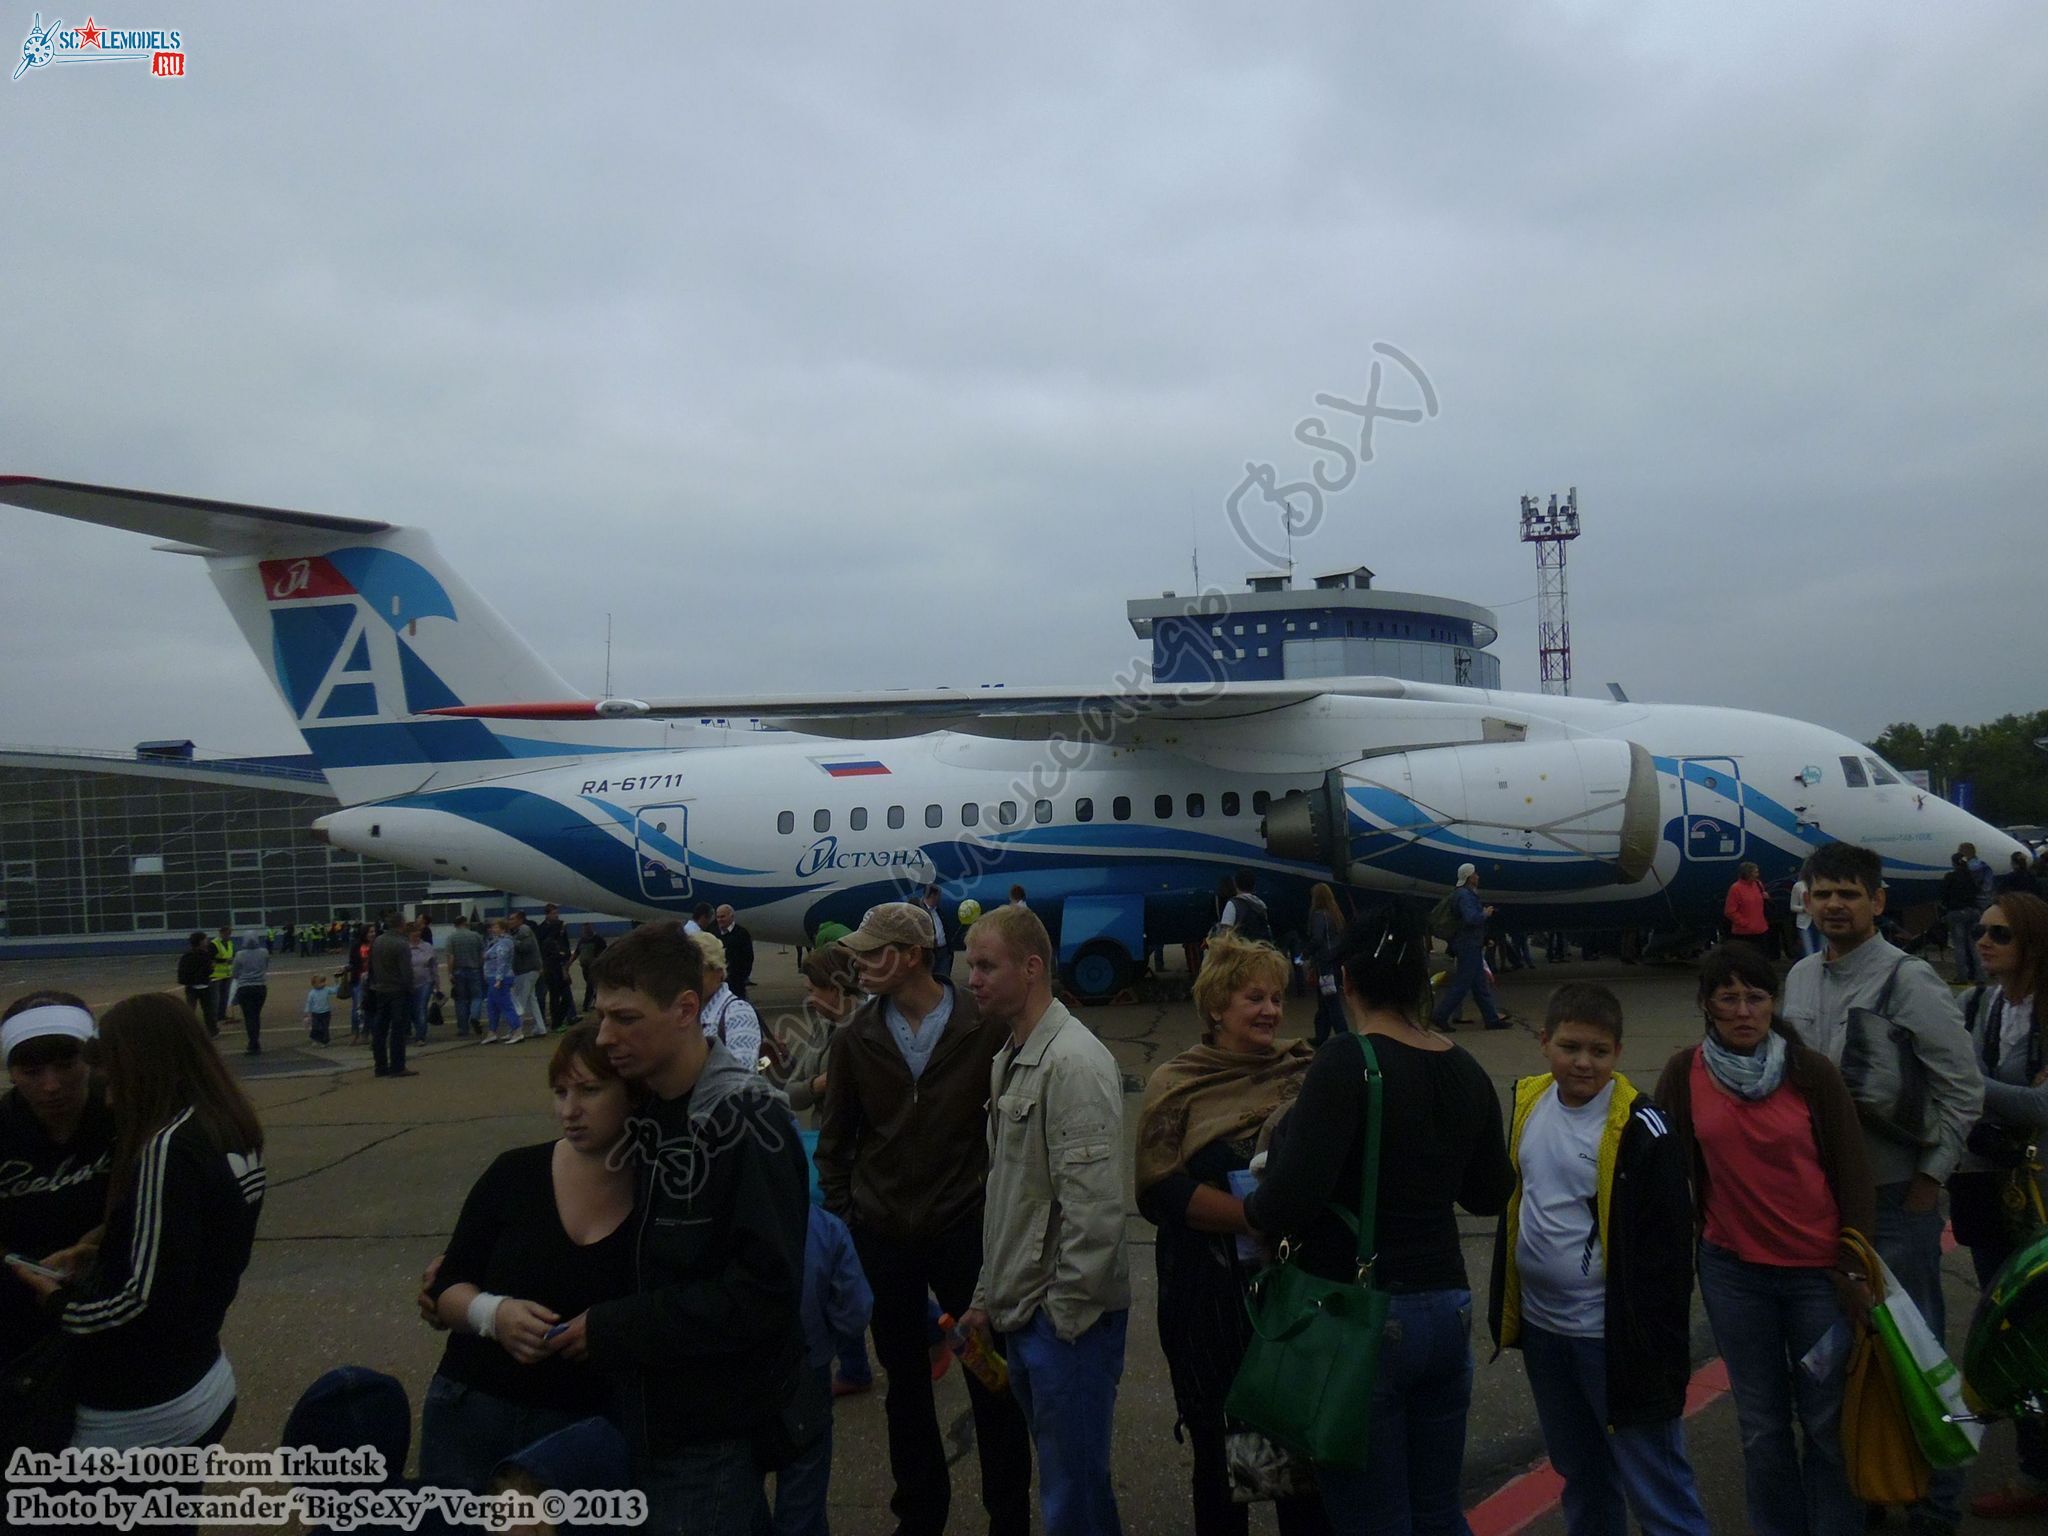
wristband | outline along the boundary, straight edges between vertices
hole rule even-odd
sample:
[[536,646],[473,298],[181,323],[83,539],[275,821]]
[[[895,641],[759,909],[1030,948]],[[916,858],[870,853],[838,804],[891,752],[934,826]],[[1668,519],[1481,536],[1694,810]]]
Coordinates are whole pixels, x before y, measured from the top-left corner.
[[503,1296],[495,1293],[481,1292],[470,1302],[468,1309],[468,1320],[473,1331],[483,1339],[496,1340],[496,1314],[500,1305],[507,1299]]

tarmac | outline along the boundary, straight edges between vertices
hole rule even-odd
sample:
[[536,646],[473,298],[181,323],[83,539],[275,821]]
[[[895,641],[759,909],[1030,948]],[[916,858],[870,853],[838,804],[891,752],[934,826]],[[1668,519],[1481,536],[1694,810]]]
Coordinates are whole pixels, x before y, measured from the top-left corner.
[[[422,1267],[442,1248],[470,1185],[499,1152],[554,1136],[542,1043],[482,1049],[441,1029],[408,1059],[418,1077],[373,1079],[367,1047],[346,1045],[347,1010],[336,1011],[334,1045],[311,1046],[297,1014],[307,976],[334,961],[276,957],[261,1056],[243,1056],[238,1026],[225,1026],[219,1043],[264,1118],[270,1186],[252,1259],[223,1338],[240,1386],[239,1410],[226,1441],[229,1450],[271,1449],[296,1398],[317,1375],[336,1364],[365,1364],[405,1382],[416,1412],[445,1340],[418,1320],[413,1303]],[[1136,1536],[1188,1531],[1188,1451],[1175,1440],[1171,1386],[1157,1342],[1153,1230],[1131,1204],[1127,1225],[1135,1309],[1118,1409],[1114,1472],[1125,1531]],[[1515,1495],[1488,1500],[1542,1459],[1542,1444],[1516,1352],[1493,1359],[1484,1323],[1494,1221],[1468,1218],[1461,1223],[1474,1298],[1476,1376],[1465,1463],[1466,1502],[1480,1536],[1565,1530],[1556,1507],[1514,1508]],[[1646,1088],[1671,1053],[1699,1036],[1690,968],[1600,961],[1545,965],[1501,980],[1502,1003],[1525,1021],[1539,1020],[1549,990],[1564,980],[1601,980],[1621,996],[1629,1023],[1621,1067]],[[830,1522],[838,1536],[886,1536],[893,1528],[880,1381],[875,1392],[837,1402]],[[1082,1011],[1122,1065],[1131,1118],[1149,1071],[1197,1039],[1193,1005],[1165,999]],[[40,986],[67,987],[99,1007],[136,991],[170,987],[170,958],[0,963],[0,1001]],[[1688,1421],[1687,1437],[1713,1531],[1744,1530],[1740,1446],[1731,1403],[1724,1395]],[[978,1484],[965,1392],[955,1369],[937,1387],[954,1466],[953,1530],[980,1530]],[[1522,1028],[1487,1034],[1472,1023],[1457,1034],[1506,1096],[1513,1078],[1545,1069],[1531,1033]],[[793,950],[762,945],[752,995],[768,1023],[799,1004]],[[1950,1351],[1959,1357],[1977,1292],[1965,1253],[1946,1259]],[[2011,1429],[1994,1425],[1969,1479],[1972,1492],[2001,1485],[2014,1471]],[[1705,1363],[1714,1353],[1701,1308],[1694,1306],[1694,1360]],[[1313,1003],[1304,997],[1287,1005],[1293,1032],[1310,1033]],[[1254,1509],[1253,1531],[1273,1530],[1271,1509]],[[1965,1521],[1965,1531],[2043,1528]]]

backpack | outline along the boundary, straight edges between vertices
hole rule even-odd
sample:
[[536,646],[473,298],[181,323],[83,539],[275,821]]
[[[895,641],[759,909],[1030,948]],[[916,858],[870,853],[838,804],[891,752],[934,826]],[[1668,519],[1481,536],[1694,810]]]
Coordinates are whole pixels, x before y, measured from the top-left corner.
[[1927,1073],[1912,1045],[1911,1032],[1893,1021],[1887,1014],[1897,976],[1906,961],[1902,958],[1892,971],[1872,1008],[1851,1008],[1847,1020],[1840,1065],[1841,1074],[1866,1129],[1889,1140],[1915,1148],[1933,1144],[1929,1125]]
[[1432,909],[1427,920],[1428,930],[1432,936],[1447,943],[1456,939],[1462,931],[1464,924],[1456,902],[1457,889],[1445,894]]
[[1233,898],[1236,914],[1235,932],[1243,939],[1253,942],[1273,943],[1274,932],[1268,911],[1263,902],[1246,892],[1239,891]]

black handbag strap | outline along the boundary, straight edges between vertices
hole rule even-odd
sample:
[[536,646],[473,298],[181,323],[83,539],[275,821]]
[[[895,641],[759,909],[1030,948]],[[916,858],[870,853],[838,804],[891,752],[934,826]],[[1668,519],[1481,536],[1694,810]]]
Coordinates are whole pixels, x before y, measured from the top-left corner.
[[1365,1035],[1353,1033],[1364,1058],[1368,1125],[1363,1153],[1357,1236],[1358,1279],[1361,1284],[1369,1283],[1376,1258],[1376,1215],[1383,1132],[1383,1075],[1373,1046]]

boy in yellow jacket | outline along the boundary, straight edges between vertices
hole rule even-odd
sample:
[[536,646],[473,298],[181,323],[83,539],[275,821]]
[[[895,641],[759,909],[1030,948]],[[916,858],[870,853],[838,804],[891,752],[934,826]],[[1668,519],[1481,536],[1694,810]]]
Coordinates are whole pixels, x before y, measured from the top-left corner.
[[1624,1032],[1620,1002],[1605,986],[1569,983],[1552,996],[1540,1042],[1552,1072],[1517,1081],[1509,1145],[1518,1180],[1497,1232],[1490,1322],[1497,1349],[1520,1347],[1552,1464],[1565,1482],[1562,1505],[1571,1536],[1624,1536],[1629,1508],[1646,1536],[1707,1536],[1708,1528],[1684,1445],[1681,1420],[1688,1378],[1693,1226],[1684,1154],[1657,1109],[1616,1071]]

